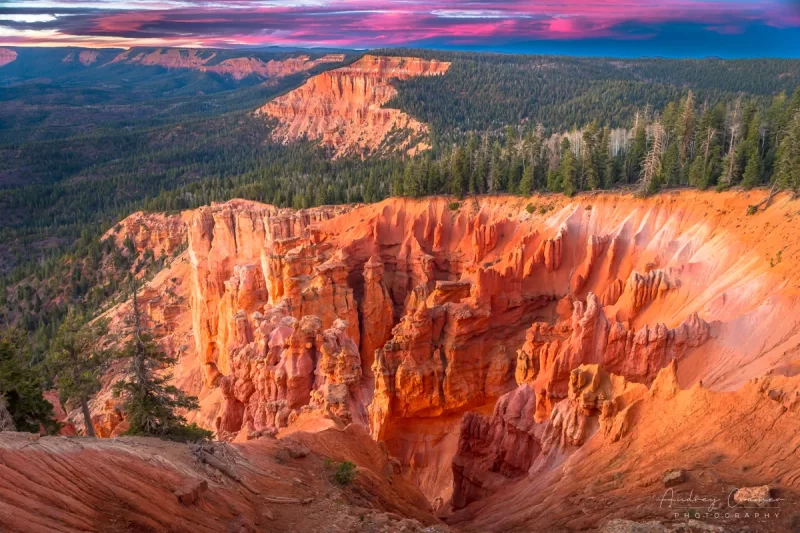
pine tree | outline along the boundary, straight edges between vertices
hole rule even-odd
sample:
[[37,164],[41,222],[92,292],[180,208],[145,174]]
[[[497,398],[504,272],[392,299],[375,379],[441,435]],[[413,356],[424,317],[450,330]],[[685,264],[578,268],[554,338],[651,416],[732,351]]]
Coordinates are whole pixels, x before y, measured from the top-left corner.
[[16,431],[39,432],[42,427],[48,435],[58,431],[59,424],[54,420],[53,406],[42,395],[42,390],[47,386],[42,365],[35,362],[31,354],[31,344],[25,333],[18,329],[7,329],[0,332],[0,397]]
[[366,181],[363,194],[365,202],[370,203],[375,202],[377,199],[375,192],[375,177],[374,170],[371,170]]
[[681,166],[684,167],[692,156],[692,152],[695,135],[695,100],[693,91],[689,91],[687,97],[682,100],[682,113],[678,124],[679,146],[679,151]]
[[392,195],[396,197],[404,196],[404,175],[397,170],[393,173],[392,186]]
[[[800,186],[800,112],[797,112],[792,119],[788,123],[785,135],[782,138],[777,153],[777,157],[775,165],[775,179],[780,187],[797,191]],[[795,93],[800,92],[796,89]]]
[[533,165],[529,163],[525,168],[523,172],[522,178],[519,185],[519,193],[523,196],[529,196],[532,192],[534,181],[534,169]]
[[678,144],[672,140],[668,144],[664,154],[661,167],[660,180],[661,183],[668,186],[674,186],[680,184],[680,160]]
[[556,169],[549,168],[547,172],[546,178],[547,190],[555,193],[561,191],[561,187],[560,174]]
[[141,316],[138,306],[136,283],[132,283],[132,308],[130,317],[131,337],[121,352],[120,358],[127,362],[127,377],[117,382],[114,387],[114,392],[122,398],[122,407],[129,425],[128,434],[158,436],[177,440],[200,439],[210,438],[211,432],[202,429],[193,424],[187,426],[185,417],[178,412],[182,410],[197,410],[199,406],[197,398],[186,394],[175,386],[170,384],[171,375],[162,371],[178,361],[164,352],[157,344],[141,323]]
[[404,173],[403,189],[405,196],[416,198],[422,195],[423,190],[421,182],[418,175],[417,166],[413,160],[410,160],[406,165]]
[[437,163],[432,163],[429,169],[427,177],[427,183],[426,188],[427,194],[431,195],[439,193],[440,183],[440,173],[439,169],[440,167]]
[[[610,131],[607,127],[603,129],[599,144],[596,151],[593,161],[598,177],[598,182],[595,188],[600,187],[601,185],[607,188],[609,183],[613,183],[610,178],[605,175],[609,172],[610,152]],[[613,167],[610,171],[613,173]]]
[[100,320],[90,324],[82,314],[71,310],[60,327],[50,347],[48,355],[48,365],[57,379],[57,386],[60,396],[67,401],[75,401],[80,405],[87,436],[94,437],[95,433],[88,404],[89,399],[100,390],[101,385],[99,379],[102,367],[109,358],[109,353],[100,346],[101,339],[107,332],[107,321]]
[[508,168],[507,188],[508,192],[515,194],[519,192],[519,183],[521,182],[523,171],[523,161],[517,157],[512,157],[509,163]]
[[746,167],[743,175],[742,186],[747,189],[757,186],[760,182],[762,169],[761,158],[757,146],[751,146],[747,159]]
[[709,125],[703,130],[703,134],[698,153],[690,168],[690,184],[702,189],[707,187],[712,183],[713,168],[712,164],[715,153],[715,149],[714,140],[718,131]]
[[502,176],[501,147],[498,141],[495,141],[492,146],[491,157],[489,165],[488,182],[488,192],[493,193],[502,190]]
[[582,175],[580,186],[581,189],[587,187],[592,190],[597,189],[601,182],[601,171],[597,166],[597,152],[599,141],[599,127],[595,121],[592,121],[583,131]]
[[466,184],[467,172],[466,174],[467,166],[466,155],[463,146],[459,146],[452,152],[450,173],[451,177],[450,186],[450,193],[460,198],[463,196]]
[[564,194],[568,196],[574,195],[577,190],[577,165],[576,158],[571,149],[571,145],[569,139],[564,137],[561,144],[561,150],[560,175],[561,189]]
[[640,177],[641,169],[641,165],[647,152],[647,137],[644,123],[641,120],[635,131],[635,135],[633,147],[629,155],[628,166],[629,171],[628,176],[628,182],[634,181]]

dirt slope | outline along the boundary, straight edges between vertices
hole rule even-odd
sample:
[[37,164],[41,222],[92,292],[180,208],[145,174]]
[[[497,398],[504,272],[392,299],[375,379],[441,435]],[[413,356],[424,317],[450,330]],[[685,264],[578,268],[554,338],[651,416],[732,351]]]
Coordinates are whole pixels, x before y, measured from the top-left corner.
[[[300,433],[287,440],[264,439],[217,448],[216,455],[243,480],[238,483],[215,468],[197,462],[186,445],[145,438],[96,439],[49,437],[34,439],[26,434],[0,432],[0,530],[17,533],[132,532],[275,532],[380,531],[388,525],[394,531],[447,531],[427,510],[427,504],[418,490],[396,475],[379,446],[366,439],[358,439],[358,447],[351,446],[352,436],[367,433],[352,426],[346,430],[331,429],[310,437]],[[359,467],[353,484],[342,487],[331,481],[335,466],[328,466],[324,457],[299,444],[305,439],[325,452],[334,447],[336,459],[356,461]],[[205,481],[209,488],[198,493],[195,501],[180,502],[174,491],[190,489]],[[309,500],[306,504],[274,502],[270,498]]]

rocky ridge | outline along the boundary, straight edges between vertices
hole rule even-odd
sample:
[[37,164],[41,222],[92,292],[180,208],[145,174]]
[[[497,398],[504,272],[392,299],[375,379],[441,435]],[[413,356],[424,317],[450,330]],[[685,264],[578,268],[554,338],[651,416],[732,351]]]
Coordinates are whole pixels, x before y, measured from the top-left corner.
[[[398,92],[389,82],[417,76],[443,75],[449,67],[450,63],[417,58],[374,56],[368,54],[351,65],[324,72],[311,78],[302,86],[269,102],[258,110],[257,114],[277,119],[279,123],[273,134],[275,139],[284,142],[291,142],[303,139],[318,140],[333,151],[334,158],[353,153],[363,155],[384,149],[405,151],[411,154],[427,148],[427,126],[399,110],[381,107]],[[392,146],[384,147],[385,141],[390,141]]]
[[[238,81],[248,76],[253,75],[263,78],[278,78],[307,71],[321,64],[342,62],[345,58],[344,54],[327,54],[313,61],[309,55],[301,55],[281,60],[272,60],[266,61],[252,56],[229,58],[215,63],[216,52],[207,52],[194,49],[183,49],[167,48],[150,51],[144,51],[137,49],[129,49],[116,56],[110,63],[137,64],[147,66],[158,66],[170,69],[182,68],[214,73],[229,76]],[[80,60],[85,65],[90,64]]]

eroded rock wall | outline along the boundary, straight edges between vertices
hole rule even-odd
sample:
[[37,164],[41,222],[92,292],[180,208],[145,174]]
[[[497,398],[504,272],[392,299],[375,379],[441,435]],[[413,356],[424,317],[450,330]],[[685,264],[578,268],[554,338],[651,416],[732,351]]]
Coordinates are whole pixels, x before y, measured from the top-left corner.
[[426,148],[427,126],[399,110],[381,107],[398,93],[389,81],[396,79],[401,80],[416,76],[440,75],[447,71],[449,63],[417,58],[366,55],[352,65],[321,73],[311,78],[302,86],[267,103],[256,113],[277,119],[280,123],[274,132],[274,138],[286,143],[302,139],[318,139],[333,150],[335,157],[350,153],[362,154],[377,151],[395,130],[402,132],[399,137],[393,139],[391,149],[399,149],[412,153]]
[[[336,422],[363,421],[437,507],[468,505],[534,468],[553,469],[603,427],[603,405],[617,396],[614,374],[631,387],[651,385],[661,369],[679,359],[675,380],[724,390],[738,387],[750,378],[791,366],[800,326],[794,313],[800,277],[793,266],[800,250],[792,238],[791,214],[796,210],[790,196],[777,196],[769,210],[744,220],[748,208],[764,191],[719,193],[684,192],[641,199],[615,194],[580,197],[492,197],[471,199],[452,211],[448,199],[388,200],[375,205],[328,207],[297,211],[237,200],[185,213],[187,231],[186,278],[174,291],[185,291],[191,325],[183,338],[174,329],[168,338],[195,362],[183,379],[202,395],[198,420],[228,438],[246,438],[291,427],[313,412]],[[762,238],[766,233],[781,241],[783,262],[775,265],[776,243]],[[592,364],[594,379],[575,378],[575,369]],[[586,393],[600,402],[589,410]],[[189,338],[192,350],[176,340]],[[572,378],[584,383],[575,390]]]

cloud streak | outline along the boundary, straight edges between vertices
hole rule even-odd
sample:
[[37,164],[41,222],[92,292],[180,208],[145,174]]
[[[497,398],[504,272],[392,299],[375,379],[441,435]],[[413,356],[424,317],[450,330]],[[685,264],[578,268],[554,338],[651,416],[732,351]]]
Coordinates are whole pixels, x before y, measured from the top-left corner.
[[[519,47],[526,43],[571,43],[657,41],[664,38],[681,39],[674,29],[682,27],[706,45],[716,37],[745,41],[768,29],[775,38],[800,34],[800,13],[795,2],[780,0],[662,0],[654,3],[631,0],[431,0],[376,1],[362,0],[309,0],[267,1],[227,0],[205,1],[183,0],[139,0],[120,2],[103,1],[28,0],[0,3],[0,45],[37,45],[72,44],[107,46],[164,45],[187,46],[255,46],[262,45],[364,48],[392,46],[434,46],[448,48],[501,49]],[[751,47],[755,52],[760,44],[754,42]]]

